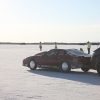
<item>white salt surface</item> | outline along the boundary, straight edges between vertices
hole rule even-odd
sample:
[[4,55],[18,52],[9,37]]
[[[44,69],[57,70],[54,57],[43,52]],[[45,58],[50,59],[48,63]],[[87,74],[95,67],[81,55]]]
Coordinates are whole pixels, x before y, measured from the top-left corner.
[[[30,56],[34,55],[36,53],[40,52],[39,50],[39,46],[37,45],[0,45],[0,100],[100,100],[100,77],[95,70],[90,70],[89,72],[85,73],[80,69],[75,69],[70,71],[72,72],[68,73],[62,73],[57,70],[47,69],[38,69],[33,71],[26,67],[22,66],[22,60],[27,57]],[[87,51],[87,50],[86,46],[76,45],[58,45],[58,48],[74,48],[78,49],[81,47],[83,48],[86,53]],[[55,47],[52,45],[43,45],[43,51],[49,50]],[[92,46],[91,49],[91,54],[97,47],[98,46]]]

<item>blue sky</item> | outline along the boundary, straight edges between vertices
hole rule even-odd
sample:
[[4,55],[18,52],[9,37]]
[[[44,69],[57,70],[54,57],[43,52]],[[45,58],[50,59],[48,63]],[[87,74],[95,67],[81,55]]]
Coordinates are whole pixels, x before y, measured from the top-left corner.
[[0,42],[25,42],[29,43],[38,42],[65,42],[69,43],[76,42],[74,43],[81,42],[88,42],[86,41],[95,42],[100,42],[99,33],[100,35],[100,0],[0,0]]

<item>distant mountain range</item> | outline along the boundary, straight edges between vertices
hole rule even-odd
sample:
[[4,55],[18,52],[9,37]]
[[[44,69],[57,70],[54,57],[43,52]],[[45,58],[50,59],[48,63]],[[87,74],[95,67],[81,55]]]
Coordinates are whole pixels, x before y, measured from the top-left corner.
[[[4,44],[15,45],[39,45],[39,43],[24,43],[26,42],[19,43],[7,42],[0,42],[0,44]],[[88,43],[67,43],[57,42],[58,45],[86,45]],[[46,45],[54,45],[54,42],[44,42],[41,44]],[[92,45],[100,45],[100,42],[91,42]]]

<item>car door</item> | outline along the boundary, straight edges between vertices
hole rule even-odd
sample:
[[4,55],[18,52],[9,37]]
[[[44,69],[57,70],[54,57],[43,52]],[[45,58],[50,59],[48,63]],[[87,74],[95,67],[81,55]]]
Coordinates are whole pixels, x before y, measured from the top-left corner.
[[72,55],[68,53],[68,52],[64,50],[60,50],[58,54],[59,56],[58,55],[59,61],[59,62],[64,61],[71,61],[73,59]]
[[52,50],[46,53],[46,54],[42,56],[40,63],[42,65],[57,65],[59,57],[58,59],[58,51],[56,50]]

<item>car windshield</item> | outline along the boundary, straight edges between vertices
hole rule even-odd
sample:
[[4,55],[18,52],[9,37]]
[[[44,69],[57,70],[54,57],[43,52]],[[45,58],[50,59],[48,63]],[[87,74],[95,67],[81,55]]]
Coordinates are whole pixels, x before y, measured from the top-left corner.
[[75,49],[67,49],[67,51],[75,55],[80,56],[91,56],[79,50]]

